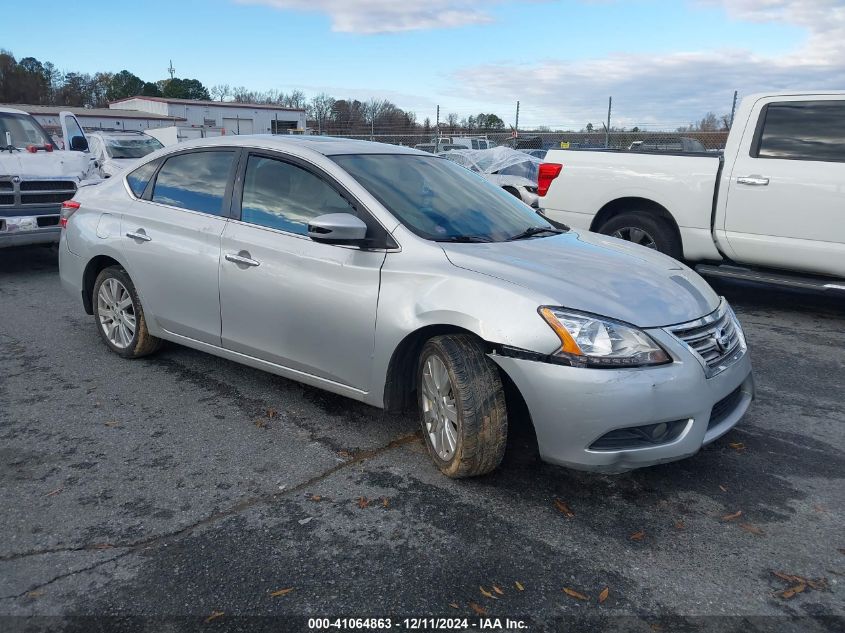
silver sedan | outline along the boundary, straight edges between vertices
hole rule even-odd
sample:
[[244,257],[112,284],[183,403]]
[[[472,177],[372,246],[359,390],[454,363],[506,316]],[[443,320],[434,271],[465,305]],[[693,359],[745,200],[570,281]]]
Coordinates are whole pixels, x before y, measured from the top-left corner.
[[63,207],[59,266],[63,284],[92,316],[104,344],[124,358],[153,354],[165,339],[390,410],[417,409],[432,461],[448,477],[476,476],[495,469],[504,455],[508,430],[507,384],[528,409],[541,456],[549,462],[587,470],[619,471],[687,457],[732,428],[744,414],[755,392],[743,330],[729,305],[689,268],[659,253],[609,237],[554,228],[512,196],[472,172],[419,150],[364,142],[314,137],[236,136],[185,143],[150,154],[136,168],[95,187],[85,188]]

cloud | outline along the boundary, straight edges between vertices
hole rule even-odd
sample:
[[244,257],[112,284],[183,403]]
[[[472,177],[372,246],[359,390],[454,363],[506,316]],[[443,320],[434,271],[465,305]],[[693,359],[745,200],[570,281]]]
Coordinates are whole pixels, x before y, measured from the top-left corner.
[[333,31],[363,34],[369,34],[458,27],[492,22],[493,18],[486,9],[501,0],[291,0],[237,0],[245,4],[260,4],[283,10],[294,10],[324,13],[330,15]]
[[456,71],[453,85],[458,86],[454,96],[490,103],[510,104],[520,98],[523,106],[521,121],[529,125],[582,126],[591,121],[596,124],[605,118],[609,94],[614,98],[614,123],[618,125],[649,125],[671,127],[691,122],[711,110],[719,114],[729,112],[734,89],[742,95],[759,91],[801,89],[842,89],[845,85],[845,6],[841,0],[698,0],[696,4],[723,7],[729,18],[744,21],[785,23],[806,29],[807,38],[800,48],[785,55],[767,56],[741,49],[675,53],[660,55],[618,55],[579,61],[549,59],[533,64],[481,65]]

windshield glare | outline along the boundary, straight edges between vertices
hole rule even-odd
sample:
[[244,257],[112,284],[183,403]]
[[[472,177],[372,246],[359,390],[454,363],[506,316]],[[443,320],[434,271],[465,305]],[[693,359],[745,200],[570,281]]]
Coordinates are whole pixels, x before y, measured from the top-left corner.
[[163,146],[158,140],[150,137],[151,138],[132,138],[128,139],[108,138],[104,138],[107,155],[111,158],[118,159],[133,159],[140,158],[157,150],[162,148]]
[[504,241],[532,227],[552,228],[537,213],[510,194],[469,170],[443,158],[400,154],[368,155],[335,155],[332,159],[373,195],[404,225],[418,235],[431,240],[447,240],[451,238],[482,238],[486,241]]
[[10,145],[21,148],[31,145],[52,145],[52,142],[34,119],[28,115],[21,114],[0,112],[0,148]]

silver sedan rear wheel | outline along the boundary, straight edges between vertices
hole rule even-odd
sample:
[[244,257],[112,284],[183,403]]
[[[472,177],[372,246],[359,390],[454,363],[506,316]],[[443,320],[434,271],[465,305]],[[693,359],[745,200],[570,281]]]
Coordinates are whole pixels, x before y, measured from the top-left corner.
[[432,446],[438,457],[445,462],[450,461],[455,453],[459,431],[458,426],[458,414],[455,399],[454,388],[447,369],[445,365],[437,355],[429,355],[424,361],[421,386],[422,394],[422,405],[425,428]]
[[100,286],[97,296],[97,311],[101,327],[106,338],[116,347],[120,349],[127,349],[134,338],[137,323],[133,301],[129,290],[118,280],[112,277],[105,280]]

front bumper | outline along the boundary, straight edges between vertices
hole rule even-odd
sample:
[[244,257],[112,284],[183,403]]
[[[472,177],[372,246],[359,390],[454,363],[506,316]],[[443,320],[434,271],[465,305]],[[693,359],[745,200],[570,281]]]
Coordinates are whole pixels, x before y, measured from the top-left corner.
[[61,229],[59,225],[59,215],[55,213],[21,216],[0,216],[0,248],[15,246],[58,243],[61,235]]
[[[698,452],[702,446],[715,440],[735,426],[746,412],[755,393],[750,357],[747,352],[729,367],[712,378],[706,378],[703,367],[692,353],[676,338],[663,330],[648,330],[649,334],[675,358],[672,363],[660,367],[624,369],[584,369],[494,354],[490,357],[508,374],[522,394],[531,415],[537,438],[540,455],[544,461],[577,469],[615,473],[685,458]],[[600,438],[613,430],[663,423],[679,422],[680,434],[665,443],[621,450],[597,450],[589,448]],[[722,409],[711,425],[711,414],[715,404],[725,402],[731,406],[726,410]]]

